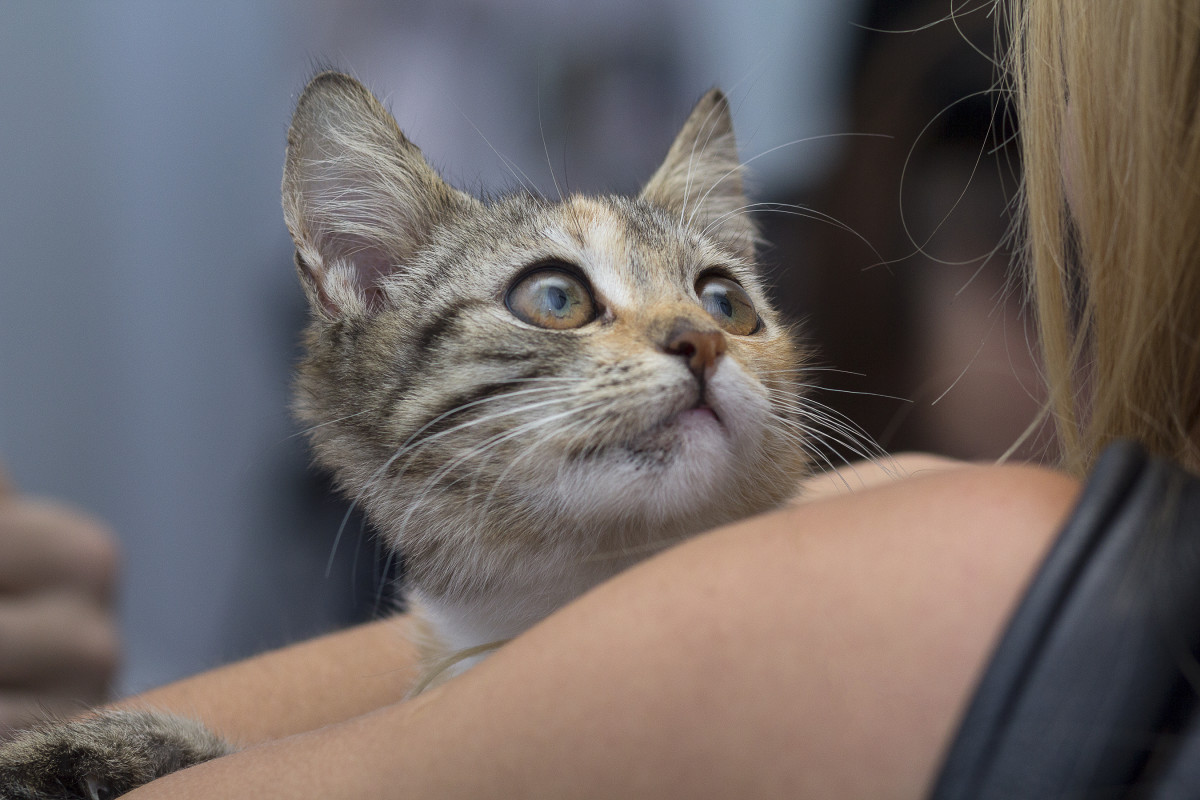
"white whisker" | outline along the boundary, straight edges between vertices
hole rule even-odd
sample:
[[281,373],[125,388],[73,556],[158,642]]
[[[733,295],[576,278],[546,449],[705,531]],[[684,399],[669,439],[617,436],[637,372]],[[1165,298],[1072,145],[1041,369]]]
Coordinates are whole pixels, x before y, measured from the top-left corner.
[[[410,436],[364,483],[347,509],[340,524],[332,546],[326,569],[326,578],[331,574],[334,559],[346,526],[355,509],[366,494],[383,474],[400,457],[412,448],[413,440],[439,421],[469,408],[483,404],[511,398],[515,396],[548,392],[558,387],[536,387],[481,399],[455,407],[429,421]],[[418,443],[422,444],[471,426],[505,414],[505,413],[483,417],[459,425],[433,435]],[[521,409],[511,410],[507,413],[516,413],[527,407],[522,405]],[[514,383],[522,381],[518,378]]]
[[370,413],[375,409],[365,409],[365,410],[350,414],[312,426],[296,432],[286,438],[289,439],[308,434],[314,431],[327,426],[332,425],[366,414]]
[[[513,429],[494,436],[445,465],[426,481],[416,498],[411,502],[407,512],[397,525],[397,536],[401,537],[411,517],[424,501],[430,487],[434,486],[458,466],[468,460],[476,457],[500,444],[522,435],[532,428],[575,414],[582,413],[602,405],[603,403],[595,402],[525,423]],[[441,488],[442,493],[449,487],[445,486]]]

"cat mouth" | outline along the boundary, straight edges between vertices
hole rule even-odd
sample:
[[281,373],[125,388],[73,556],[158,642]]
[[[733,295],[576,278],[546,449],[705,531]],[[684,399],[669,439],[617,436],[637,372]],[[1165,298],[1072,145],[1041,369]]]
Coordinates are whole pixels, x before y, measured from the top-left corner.
[[728,433],[721,414],[702,394],[690,405],[678,411],[669,413],[655,428],[657,432],[670,436],[678,441],[686,440],[698,435],[702,436],[711,435],[714,430],[724,433]]
[[657,422],[625,439],[605,445],[591,444],[571,453],[571,458],[590,458],[609,453],[629,453],[644,458],[653,456],[654,460],[662,462],[686,442],[707,439],[715,435],[728,436],[729,432],[725,425],[720,412],[701,397],[682,409],[668,410]]
[[720,424],[722,421],[716,410],[703,401],[699,401],[695,405],[680,412],[676,415],[675,419],[679,421],[690,420],[710,419]]

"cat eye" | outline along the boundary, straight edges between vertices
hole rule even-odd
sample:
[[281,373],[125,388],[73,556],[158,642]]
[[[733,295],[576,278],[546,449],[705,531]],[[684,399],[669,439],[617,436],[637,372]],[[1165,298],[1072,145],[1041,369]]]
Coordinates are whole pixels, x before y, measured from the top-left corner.
[[697,282],[696,291],[702,306],[725,330],[734,335],[749,335],[754,333],[760,328],[760,321],[750,296],[743,288],[733,281],[723,277],[712,275],[702,278]]
[[547,266],[524,275],[509,291],[506,297],[506,305],[517,318],[525,322],[539,327],[553,329],[568,329],[581,327],[596,318],[596,308],[589,289],[581,279],[562,269]]

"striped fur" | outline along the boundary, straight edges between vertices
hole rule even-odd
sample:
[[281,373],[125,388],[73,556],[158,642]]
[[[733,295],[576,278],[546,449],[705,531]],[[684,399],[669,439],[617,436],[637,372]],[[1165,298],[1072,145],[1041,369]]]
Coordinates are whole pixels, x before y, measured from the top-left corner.
[[[807,467],[795,399],[803,355],[767,300],[754,260],[755,229],[749,220],[727,102],[715,89],[698,103],[663,163],[638,198],[572,196],[555,203],[524,193],[484,202],[445,185],[370,92],[348,76],[328,72],[315,78],[300,98],[289,136],[283,190],[286,221],[296,244],[298,270],[314,311],[297,383],[296,413],[309,428],[316,457],[406,560],[411,594],[438,642],[431,657],[511,637],[618,570],[686,536],[775,507],[791,495]],[[601,313],[593,322],[573,330],[548,330],[520,321],[504,303],[507,289],[532,266],[551,262],[569,265],[588,280]],[[734,280],[750,295],[762,322],[758,332],[740,337],[722,331],[696,298],[697,280],[712,271]],[[669,344],[681,329],[720,338],[723,352],[699,380]],[[700,402],[716,414],[686,413]]]

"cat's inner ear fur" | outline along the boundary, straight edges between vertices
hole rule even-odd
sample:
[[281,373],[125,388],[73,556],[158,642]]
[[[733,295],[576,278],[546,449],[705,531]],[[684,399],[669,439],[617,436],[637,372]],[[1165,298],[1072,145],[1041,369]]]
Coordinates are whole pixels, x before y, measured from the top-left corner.
[[728,101],[720,90],[713,88],[697,103],[673,143],[664,161],[642,190],[640,197],[679,215],[682,223],[717,237],[747,258],[752,258],[758,232],[746,209],[748,202],[744,194],[743,178]]
[[392,116],[360,82],[340,73],[328,72],[316,76],[301,94],[289,131],[282,190],[285,220],[296,247],[296,263],[315,312],[328,317],[369,314],[383,307],[387,298],[380,281],[403,267],[428,240],[436,225],[477,201],[447,185],[397,126]]

